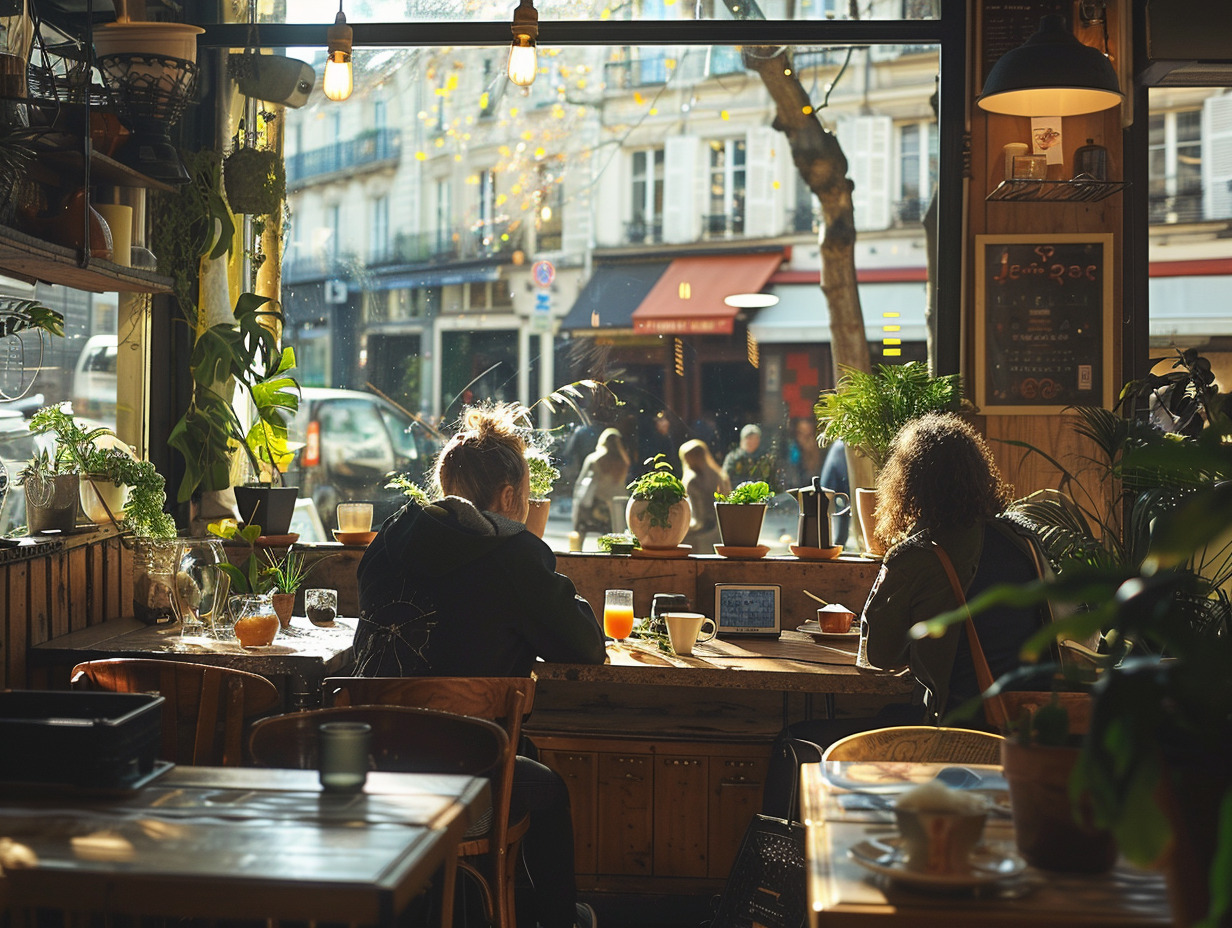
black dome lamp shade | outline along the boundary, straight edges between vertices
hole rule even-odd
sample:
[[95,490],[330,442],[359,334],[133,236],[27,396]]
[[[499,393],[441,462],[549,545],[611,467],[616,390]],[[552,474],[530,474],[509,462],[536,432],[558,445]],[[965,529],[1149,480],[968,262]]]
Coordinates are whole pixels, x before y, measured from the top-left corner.
[[1082,44],[1066,27],[1061,16],[1049,15],[1042,17],[1039,30],[1022,45],[1004,54],[991,69],[977,102],[982,109],[999,114],[1019,116],[1071,116],[1101,111],[1122,102],[1123,98],[1115,71],[1106,56],[1096,49]]

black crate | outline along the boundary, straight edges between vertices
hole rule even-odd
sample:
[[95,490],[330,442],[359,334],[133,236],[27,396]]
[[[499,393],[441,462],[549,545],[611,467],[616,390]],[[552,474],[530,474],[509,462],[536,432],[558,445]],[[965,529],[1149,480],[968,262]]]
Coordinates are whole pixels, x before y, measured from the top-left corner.
[[0,780],[10,782],[68,784],[81,787],[124,788],[136,785],[154,771],[160,742],[163,696],[149,694],[92,692],[27,691],[0,691]]

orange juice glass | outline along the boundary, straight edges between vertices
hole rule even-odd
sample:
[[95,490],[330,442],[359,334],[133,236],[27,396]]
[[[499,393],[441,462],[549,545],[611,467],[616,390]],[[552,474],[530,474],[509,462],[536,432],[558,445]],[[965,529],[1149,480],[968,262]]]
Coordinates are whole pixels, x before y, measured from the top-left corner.
[[630,636],[633,626],[633,593],[629,590],[608,590],[605,594],[604,617],[604,631],[607,636],[616,639],[623,639]]

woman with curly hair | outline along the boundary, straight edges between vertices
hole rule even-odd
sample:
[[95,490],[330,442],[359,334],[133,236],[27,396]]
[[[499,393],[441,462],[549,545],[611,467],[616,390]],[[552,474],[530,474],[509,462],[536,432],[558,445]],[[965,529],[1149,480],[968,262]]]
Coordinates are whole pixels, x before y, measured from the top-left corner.
[[[568,578],[556,572],[554,554],[524,523],[529,507],[529,471],[525,458],[525,408],[511,403],[466,408],[455,434],[438,453],[434,480],[444,497],[424,506],[412,501],[384,523],[358,565],[359,619],[355,636],[356,674],[363,676],[529,676],[536,657],[555,662],[602,664],[606,658],[603,635],[591,609]],[[528,756],[518,756],[514,773],[511,821],[530,813],[530,827],[522,843],[523,862],[534,885],[535,918],[543,928],[595,928],[594,911],[576,900],[572,821],[567,788],[557,774]]]
[[691,508],[691,524],[683,542],[693,547],[695,553],[713,553],[713,547],[720,539],[714,502],[716,492],[730,493],[732,488],[726,473],[719,467],[705,442],[700,439],[692,439],[679,446],[682,480]]
[[[765,812],[785,817],[795,761],[820,760],[820,751],[839,738],[859,731],[895,725],[938,724],[948,712],[980,693],[963,625],[952,625],[942,638],[910,639],[909,628],[959,606],[936,549],[943,549],[952,562],[967,599],[1000,583],[1022,584],[1040,578],[1038,564],[1044,563],[1034,535],[999,515],[1011,498],[984,439],[963,419],[951,413],[930,413],[908,422],[896,435],[878,481],[877,535],[890,546],[863,610],[858,665],[888,671],[909,668],[917,686],[911,703],[886,705],[875,717],[799,722],[782,731],[774,747],[764,800]],[[1002,607],[984,611],[973,619],[994,678],[1017,667],[1022,644],[1048,619],[1045,607]]]

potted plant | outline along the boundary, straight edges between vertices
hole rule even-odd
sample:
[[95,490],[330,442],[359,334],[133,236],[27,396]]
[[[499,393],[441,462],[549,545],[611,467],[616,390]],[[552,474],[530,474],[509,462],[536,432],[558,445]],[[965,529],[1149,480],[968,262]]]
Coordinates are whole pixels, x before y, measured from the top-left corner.
[[283,630],[290,627],[296,595],[313,568],[306,566],[304,553],[289,550],[281,558],[267,549],[265,553],[267,563],[263,573],[272,582],[271,595],[273,607]]
[[723,545],[729,547],[741,547],[752,548],[758,545],[762,525],[767,507],[767,502],[774,494],[765,481],[746,481],[733,488],[728,495],[716,490],[714,504]]
[[223,178],[227,201],[234,213],[258,215],[273,214],[280,210],[286,189],[285,170],[281,153],[245,145],[235,149],[223,162]]
[[545,531],[550,509],[550,496],[555,482],[560,476],[560,471],[553,463],[548,451],[528,443],[525,452],[525,458],[529,469],[530,489],[530,506],[526,523],[529,530],[541,539]]
[[229,579],[228,608],[235,634],[243,647],[259,647],[272,643],[282,623],[274,609],[272,597],[276,582],[257,553],[257,540],[262,536],[262,527],[256,523],[240,526],[235,520],[226,519],[208,524],[208,531],[227,542],[234,543],[237,539],[247,545],[248,555],[239,565],[229,561],[218,564],[220,569]]
[[24,488],[28,534],[37,534],[49,531],[70,532],[74,530],[79,503],[79,474],[68,465],[50,454],[48,450],[42,449],[24,465],[18,476],[18,483]]
[[[282,326],[283,314],[268,298],[246,293],[240,296],[233,311],[235,323],[218,323],[206,329],[197,339],[190,360],[195,389],[187,410],[173,428],[167,442],[184,456],[186,470],[177,495],[178,502],[186,502],[197,490],[220,491],[234,486],[235,451],[239,449],[256,479],[252,485],[235,487],[240,517],[245,524],[262,524],[273,537],[287,534],[299,489],[279,485],[292,453],[287,442],[287,419],[299,409],[298,383],[290,373],[296,361],[291,347],[280,348],[275,332]],[[251,427],[246,427],[234,404],[231,390],[218,387],[232,378],[241,395],[250,401],[255,414]]]
[[678,549],[688,531],[691,516],[691,509],[683,483],[673,472],[671,465],[661,453],[643,462],[653,468],[626,485],[631,494],[626,509],[627,525],[643,550]]
[[[924,362],[911,362],[901,365],[879,365],[873,374],[848,368],[840,378],[834,391],[822,393],[813,408],[819,427],[818,443],[824,446],[841,438],[851,450],[871,461],[875,474],[884,463],[894,436],[907,421],[929,412],[940,412],[958,408],[961,400],[961,380],[958,374],[933,376]],[[875,535],[876,489],[860,487],[852,480],[857,512],[866,547],[874,553],[884,553],[884,545]]]

